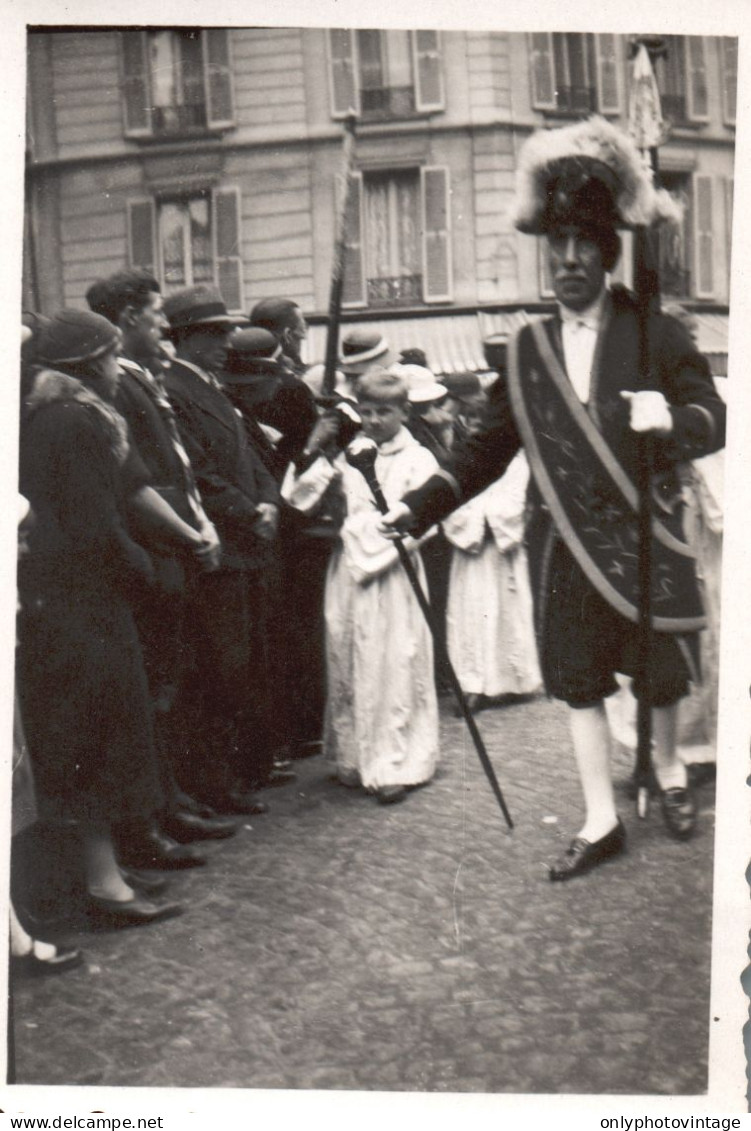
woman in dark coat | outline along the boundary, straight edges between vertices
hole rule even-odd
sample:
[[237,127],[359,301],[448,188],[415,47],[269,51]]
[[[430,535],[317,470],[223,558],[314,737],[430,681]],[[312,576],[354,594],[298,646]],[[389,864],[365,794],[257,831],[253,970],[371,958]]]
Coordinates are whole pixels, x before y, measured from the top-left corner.
[[[178,905],[156,905],[133,893],[117,865],[110,829],[115,822],[147,816],[161,805],[147,685],[140,646],[128,601],[138,590],[154,580],[149,554],[129,537],[125,521],[126,504],[148,509],[153,523],[165,514],[146,482],[145,470],[130,451],[126,424],[110,403],[118,384],[119,331],[105,319],[89,312],[63,311],[44,326],[36,342],[37,369],[23,407],[19,484],[37,519],[29,538],[29,553],[18,572],[23,611],[20,624],[19,687],[41,812],[47,819],[76,821],[81,837],[91,914],[124,923],[150,921],[180,912]],[[178,534],[189,540],[198,534],[187,527]]]

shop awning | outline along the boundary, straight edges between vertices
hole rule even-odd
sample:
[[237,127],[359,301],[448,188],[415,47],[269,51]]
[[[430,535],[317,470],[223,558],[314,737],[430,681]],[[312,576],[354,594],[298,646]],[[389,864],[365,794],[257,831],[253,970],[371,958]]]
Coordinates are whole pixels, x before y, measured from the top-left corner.
[[[380,332],[386,337],[395,360],[403,349],[420,348],[425,352],[430,368],[438,375],[462,372],[481,372],[489,370],[483,354],[483,339],[492,334],[510,334],[530,319],[524,311],[487,314],[483,312],[418,318],[348,321],[341,326],[341,336],[355,329]],[[326,325],[311,325],[305,345],[304,360],[310,364],[321,361],[325,357]]]
[[[377,320],[348,321],[341,326],[342,335],[354,329],[377,331],[385,336],[395,357],[404,349],[418,347],[425,352],[431,369],[438,375],[469,371],[481,373],[488,370],[483,351],[483,340],[492,335],[510,336],[521,326],[538,316],[519,310],[511,311],[461,313],[409,318],[385,318]],[[712,373],[717,376],[727,376],[728,316],[724,314],[696,312],[699,348],[708,358]],[[303,357],[308,365],[322,361],[325,355],[326,325],[316,324],[310,326]]]

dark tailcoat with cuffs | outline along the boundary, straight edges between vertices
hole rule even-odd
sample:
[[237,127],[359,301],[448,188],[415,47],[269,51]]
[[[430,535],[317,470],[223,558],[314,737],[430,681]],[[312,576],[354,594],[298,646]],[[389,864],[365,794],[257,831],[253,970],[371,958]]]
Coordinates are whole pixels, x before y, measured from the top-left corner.
[[[706,360],[698,353],[684,328],[673,318],[654,314],[649,323],[651,373],[649,387],[663,393],[670,407],[674,427],[670,437],[655,440],[654,513],[669,520],[679,512],[676,464],[711,453],[724,445],[725,407],[714,388]],[[530,489],[527,534],[541,665],[550,693],[573,702],[588,699],[575,685],[563,687],[557,670],[572,660],[556,650],[573,616],[579,616],[579,624],[570,639],[581,639],[588,633],[602,638],[622,628],[626,618],[604,601],[572,556],[536,483],[534,454],[526,444],[533,475]],[[520,446],[531,419],[539,423],[550,418],[542,387],[535,384],[534,360],[540,357],[531,325],[522,328],[514,347],[518,382],[530,411],[526,427],[520,427],[519,398],[514,404],[507,383],[494,390],[485,430],[458,446],[449,471],[436,474],[425,486],[404,498],[423,530],[501,476]],[[620,393],[639,389],[637,310],[632,294],[616,286],[606,300],[593,363],[587,415],[630,480],[636,479],[637,437],[630,427],[629,405]],[[560,318],[552,317],[542,324],[545,342],[565,374]],[[696,582],[691,573],[680,598],[689,608],[697,605]],[[669,702],[684,691],[665,690],[663,700]],[[663,647],[665,632],[654,633],[657,649]],[[600,691],[607,695],[615,686],[606,680]]]

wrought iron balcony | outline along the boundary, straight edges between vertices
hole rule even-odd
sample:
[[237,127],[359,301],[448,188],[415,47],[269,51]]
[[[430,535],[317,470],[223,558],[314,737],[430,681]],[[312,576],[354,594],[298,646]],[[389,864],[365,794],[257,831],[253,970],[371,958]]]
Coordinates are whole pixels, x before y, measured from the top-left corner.
[[556,106],[559,111],[566,111],[574,113],[590,112],[596,109],[596,95],[594,87],[582,86],[558,86],[556,90]]
[[178,134],[207,128],[207,117],[206,106],[204,102],[196,102],[172,106],[152,108],[152,133],[161,135]]
[[398,87],[364,88],[360,91],[362,117],[371,120],[406,117],[415,114],[415,94],[413,86]]
[[393,307],[403,305],[412,305],[422,302],[422,274],[404,275],[393,277],[380,277],[367,280],[367,289],[368,305],[372,307]]

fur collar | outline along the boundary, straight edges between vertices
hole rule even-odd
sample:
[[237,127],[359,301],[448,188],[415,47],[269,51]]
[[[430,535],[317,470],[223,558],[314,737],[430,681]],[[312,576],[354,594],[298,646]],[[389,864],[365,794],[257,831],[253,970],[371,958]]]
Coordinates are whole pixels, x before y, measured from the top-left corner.
[[76,378],[53,369],[39,369],[34,376],[31,389],[25,400],[25,415],[30,416],[43,407],[58,403],[73,402],[92,409],[97,415],[102,428],[108,440],[111,449],[118,463],[123,465],[129,453],[128,431],[126,421],[115,408],[96,394],[91,388]]

